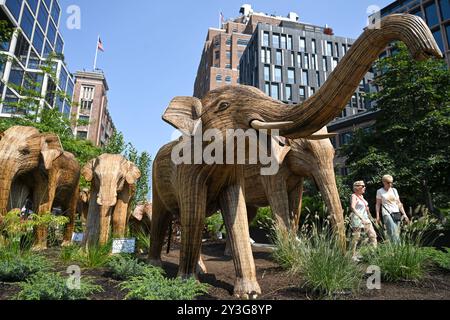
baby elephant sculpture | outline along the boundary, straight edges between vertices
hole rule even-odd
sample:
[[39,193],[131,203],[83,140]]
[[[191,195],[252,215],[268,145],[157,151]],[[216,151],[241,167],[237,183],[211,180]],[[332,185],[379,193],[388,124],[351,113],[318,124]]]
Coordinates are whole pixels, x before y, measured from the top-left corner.
[[151,231],[152,213],[152,204],[148,202],[143,203],[145,204],[139,204],[135,209],[130,217],[129,222],[130,229],[133,234],[140,233],[145,235],[149,235]]
[[113,236],[121,238],[125,235],[129,202],[133,195],[133,188],[141,174],[137,166],[120,155],[103,154],[97,158],[90,161],[83,167],[82,173],[86,180],[92,183],[87,221],[86,231],[83,240],[83,245],[88,247],[106,244],[109,241],[111,220]]

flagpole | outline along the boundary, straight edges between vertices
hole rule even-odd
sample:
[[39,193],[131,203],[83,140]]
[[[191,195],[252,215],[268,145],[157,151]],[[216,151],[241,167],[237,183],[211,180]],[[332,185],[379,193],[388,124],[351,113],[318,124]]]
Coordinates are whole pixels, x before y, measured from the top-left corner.
[[99,35],[97,40],[96,47],[96,51],[95,55],[94,64],[93,71],[95,71],[97,66],[98,50],[99,43],[100,39],[100,37]]

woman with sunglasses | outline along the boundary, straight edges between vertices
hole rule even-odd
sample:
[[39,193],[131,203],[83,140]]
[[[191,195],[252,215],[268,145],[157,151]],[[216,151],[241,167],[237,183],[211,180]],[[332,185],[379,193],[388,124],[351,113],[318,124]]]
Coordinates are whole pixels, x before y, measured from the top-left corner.
[[402,219],[409,223],[409,219],[405,212],[404,207],[400,199],[397,189],[393,188],[393,177],[390,175],[385,175],[382,179],[383,187],[377,191],[376,211],[377,223],[380,223],[380,212],[381,210],[383,219],[387,232],[387,234],[391,242],[398,244],[400,241],[400,224]]
[[351,209],[352,213],[351,218],[351,223],[353,240],[353,260],[359,261],[356,250],[359,242],[361,238],[361,232],[364,231],[369,238],[371,244],[375,247],[377,246],[377,236],[372,223],[369,217],[371,217],[369,208],[368,203],[364,198],[364,194],[366,189],[365,185],[363,181],[358,181],[354,183],[353,189],[354,193],[352,194],[351,201]]

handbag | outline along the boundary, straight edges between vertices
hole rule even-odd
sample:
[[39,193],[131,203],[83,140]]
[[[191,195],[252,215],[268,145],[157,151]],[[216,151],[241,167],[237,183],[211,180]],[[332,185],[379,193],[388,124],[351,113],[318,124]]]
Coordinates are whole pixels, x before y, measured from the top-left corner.
[[[402,216],[401,212],[389,212],[383,204],[383,207],[391,216],[394,222],[394,223],[398,223],[402,221],[403,214]],[[398,197],[399,199],[396,189],[393,189],[394,194],[398,200]]]

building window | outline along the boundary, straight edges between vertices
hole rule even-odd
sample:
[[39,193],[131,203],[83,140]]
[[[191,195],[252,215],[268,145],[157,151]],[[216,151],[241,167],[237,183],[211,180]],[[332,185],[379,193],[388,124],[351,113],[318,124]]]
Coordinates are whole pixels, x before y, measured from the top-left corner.
[[268,32],[264,32],[263,35],[263,46],[264,46],[268,47],[269,45],[269,34]]
[[276,48],[280,48],[280,35],[278,34],[273,34],[272,39],[272,46]]
[[316,41],[314,38],[312,41],[312,51],[313,53],[317,53],[316,42]]
[[306,52],[306,39],[304,38],[300,38],[300,51],[302,52]]
[[281,65],[283,64],[282,57],[282,52],[281,50],[277,50],[276,52],[276,56],[275,63],[277,65]]
[[78,131],[77,134],[77,138],[81,140],[86,140],[87,138],[87,131]]
[[290,34],[288,37],[287,48],[288,50],[292,50],[293,48],[293,38]]
[[291,84],[294,84],[295,82],[295,69],[289,68],[287,73],[288,77],[288,81],[287,82]]
[[430,5],[425,6],[426,19],[429,26],[434,26],[440,23],[439,22],[435,3],[434,1],[429,4]]
[[304,56],[304,61],[303,68],[308,69],[309,69],[309,56],[310,55],[306,54]]
[[279,88],[278,84],[272,84],[271,87],[271,97],[278,100],[280,99],[279,94]]
[[266,56],[265,52],[266,54],[266,49],[262,48],[261,51],[261,61],[262,63],[266,63]]
[[317,86],[320,87],[321,85],[320,73],[318,70],[316,73],[317,82]]
[[447,42],[448,47],[450,48],[450,24],[445,27],[446,28]]
[[266,65],[264,67],[264,80],[266,81],[270,81],[270,66]]
[[277,82],[282,82],[282,68],[280,67],[275,67],[274,70],[274,81]]
[[311,87],[310,90],[310,96],[313,96],[314,95],[316,91],[315,88]]
[[52,46],[54,44],[56,36],[56,28],[53,22],[51,21],[50,21],[48,26],[47,37],[48,39]]
[[244,39],[238,39],[237,41],[237,45],[240,46],[247,46],[248,44],[248,40]]
[[266,82],[265,85],[265,93],[266,95],[270,96],[270,83]]
[[297,67],[301,68],[302,66],[302,57],[300,53],[297,55]]
[[308,70],[302,70],[302,85],[308,86],[309,85],[309,81]]
[[25,5],[21,20],[21,25],[20,25],[23,31],[28,38],[29,39],[31,39],[31,37],[33,29],[34,19],[29,9]]
[[226,57],[227,59],[231,59],[231,51],[226,51]]
[[84,115],[80,115],[79,117],[79,121],[81,121],[87,123],[90,121],[90,116]]
[[327,50],[326,55],[329,56],[333,56],[333,46],[332,42],[327,42],[327,47],[326,45]]
[[340,52],[339,48],[339,44],[337,43],[335,43],[335,48],[336,56],[339,57],[339,52]]
[[287,47],[287,40],[286,35],[282,35],[281,38],[281,47],[282,49],[286,49]]
[[226,76],[225,81],[227,84],[231,84],[232,80],[231,76]]
[[44,42],[44,35],[40,29],[40,28],[36,26],[33,38],[33,45],[39,54],[41,54]]
[[56,24],[58,24],[59,17],[60,13],[60,8],[56,1],[54,0],[53,3],[51,13],[52,17]]
[[232,69],[232,65],[230,64],[226,64],[225,67],[227,69]]
[[292,101],[292,86],[290,85],[286,85],[286,100],[291,101]]
[[[442,16],[443,21],[450,19],[450,1],[446,0],[439,0],[440,9],[441,13],[441,18]],[[450,37],[448,34],[447,33],[447,37]],[[448,29],[448,26],[447,27]]]
[[91,110],[93,102],[94,96],[94,87],[90,86],[84,86],[82,87],[81,102],[81,109],[84,110]]
[[20,11],[22,4],[23,1],[21,0],[6,0],[6,6],[12,14],[17,21],[19,20]]
[[231,38],[227,38],[226,43],[227,46],[231,46]]
[[442,37],[442,34],[440,28],[432,33],[438,45],[442,52],[445,52],[444,45]]
[[219,73],[216,77],[216,82],[221,83],[222,81],[222,75],[220,74]]
[[215,51],[215,59],[219,59],[220,57],[220,51]]
[[46,30],[49,14],[47,10],[44,6],[41,5],[39,9],[38,16],[38,21],[43,30]]
[[306,98],[306,92],[305,87],[299,87],[299,94],[300,100],[305,100]]
[[342,44],[343,57],[347,52],[347,48],[345,44]]
[[318,70],[317,65],[317,55],[313,54],[311,57],[312,69],[317,70]]
[[353,133],[351,132],[347,132],[343,133],[340,137],[341,139],[341,141],[340,145],[345,145],[351,142],[353,138]]
[[332,70],[333,70],[337,67],[339,59],[338,61],[338,58],[333,58],[332,61]]

